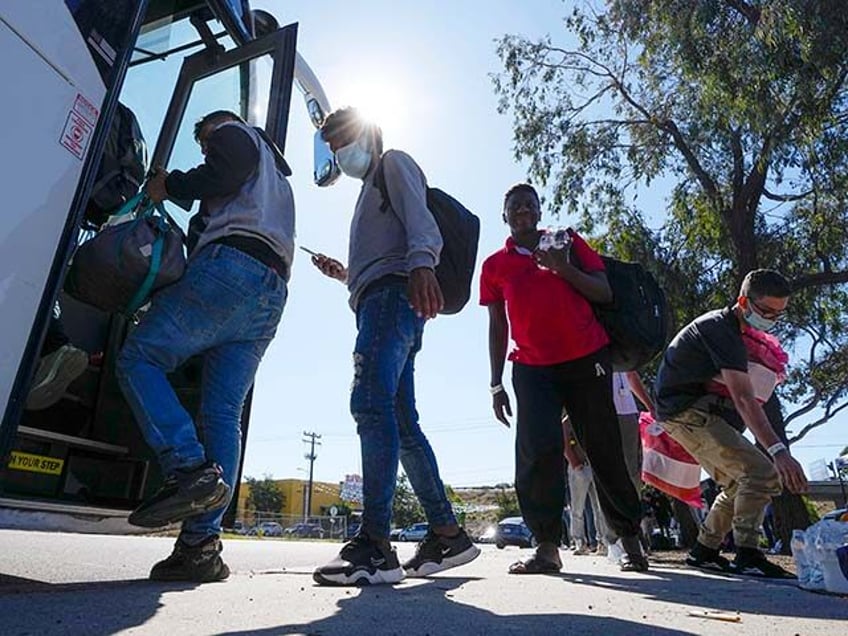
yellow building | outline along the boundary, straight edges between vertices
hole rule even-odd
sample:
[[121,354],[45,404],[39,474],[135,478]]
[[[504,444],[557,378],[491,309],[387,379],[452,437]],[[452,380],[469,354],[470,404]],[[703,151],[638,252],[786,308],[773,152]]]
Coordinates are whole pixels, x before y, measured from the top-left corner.
[[[303,518],[308,481],[294,479],[274,480],[283,495],[283,505],[280,511],[262,511],[276,513],[288,517]],[[341,487],[340,483],[322,482],[313,482],[311,504],[308,516],[324,516],[328,514],[327,509],[333,505],[341,504],[340,493]],[[237,517],[242,518],[247,516],[248,509],[246,503],[251,489],[246,482],[242,482],[239,491]]]

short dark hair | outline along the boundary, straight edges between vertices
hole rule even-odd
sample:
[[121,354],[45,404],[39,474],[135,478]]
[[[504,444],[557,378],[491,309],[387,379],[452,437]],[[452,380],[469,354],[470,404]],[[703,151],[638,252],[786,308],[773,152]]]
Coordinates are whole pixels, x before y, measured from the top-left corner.
[[364,130],[368,130],[374,142],[374,148],[380,156],[383,151],[383,140],[381,127],[365,119],[357,108],[348,106],[336,110],[326,117],[321,127],[321,137],[326,141],[340,134],[349,132],[355,137],[361,135]]
[[783,275],[775,270],[765,269],[757,269],[747,273],[740,287],[739,295],[748,297],[755,300],[765,297],[786,298],[790,296],[792,292],[791,284]]
[[540,199],[538,194],[534,187],[530,184],[525,182],[513,185],[512,187],[508,189],[504,196],[503,208],[506,209],[506,204],[509,198],[514,194],[523,191],[533,195],[538,203],[540,204]]
[[237,114],[231,111],[225,110],[218,110],[209,113],[196,122],[194,129],[194,137],[195,141],[199,141],[200,134],[204,127],[220,119],[230,119],[244,123],[244,120]]

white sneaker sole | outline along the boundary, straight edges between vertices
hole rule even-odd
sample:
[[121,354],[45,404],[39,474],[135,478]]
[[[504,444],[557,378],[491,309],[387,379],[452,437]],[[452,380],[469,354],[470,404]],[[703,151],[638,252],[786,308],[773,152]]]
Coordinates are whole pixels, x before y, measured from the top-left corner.
[[316,570],[313,574],[313,580],[320,585],[339,586],[360,586],[369,585],[392,584],[398,583],[404,579],[404,570],[399,567],[391,570],[377,570],[372,574],[365,570],[358,570],[349,575],[342,572],[335,574],[329,574]]
[[406,570],[406,575],[410,577],[425,577],[443,571],[469,563],[478,557],[481,552],[480,547],[473,545],[461,553],[444,559],[438,563],[430,561],[423,563],[417,570],[413,569]]
[[66,345],[47,357],[53,356],[49,361],[45,361],[50,365],[43,378],[37,379],[37,383],[32,387],[26,401],[26,409],[31,410],[40,410],[45,409],[54,404],[62,397],[70,384],[88,368],[89,358],[87,353],[68,345]]

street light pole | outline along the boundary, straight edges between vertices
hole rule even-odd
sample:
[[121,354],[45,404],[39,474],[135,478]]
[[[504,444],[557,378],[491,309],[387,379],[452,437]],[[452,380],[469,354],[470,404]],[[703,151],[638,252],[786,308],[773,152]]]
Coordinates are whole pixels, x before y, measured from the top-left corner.
[[322,443],[316,440],[321,440],[321,435],[311,432],[304,431],[303,434],[305,436],[302,441],[310,444],[310,451],[303,456],[309,461],[309,476],[308,485],[306,493],[306,501],[304,507],[304,521],[307,521],[311,513],[312,503],[313,470],[314,462],[317,457],[315,450],[316,445],[320,445]]

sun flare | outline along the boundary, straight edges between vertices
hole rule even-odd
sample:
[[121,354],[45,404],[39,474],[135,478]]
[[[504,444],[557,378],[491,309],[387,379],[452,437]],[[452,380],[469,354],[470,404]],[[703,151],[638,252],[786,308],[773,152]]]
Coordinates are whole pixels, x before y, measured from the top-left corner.
[[369,82],[357,82],[346,87],[347,90],[339,92],[338,106],[353,106],[359,109],[363,116],[370,121],[380,126],[385,134],[389,136],[399,132],[405,126],[407,107],[405,101],[405,94],[401,85],[373,80]]

